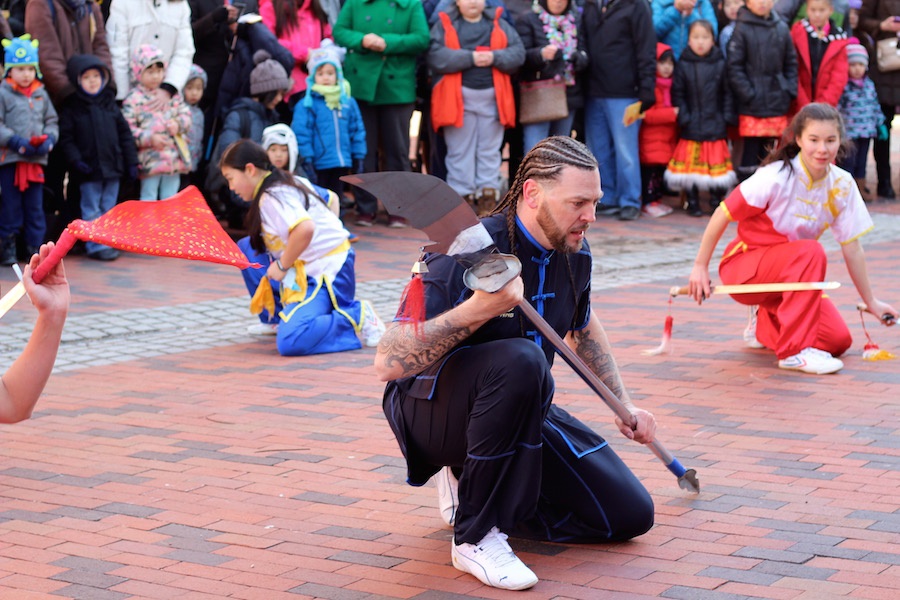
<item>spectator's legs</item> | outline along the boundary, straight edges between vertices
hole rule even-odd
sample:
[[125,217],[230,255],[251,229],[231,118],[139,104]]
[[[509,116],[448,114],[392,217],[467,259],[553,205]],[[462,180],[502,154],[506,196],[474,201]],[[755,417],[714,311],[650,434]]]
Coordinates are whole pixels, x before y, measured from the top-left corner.
[[159,190],[162,176],[158,175],[154,175],[150,176],[146,176],[140,180],[140,200],[145,201],[155,201],[159,199]]
[[599,163],[602,189],[604,196],[601,201],[602,207],[607,208],[619,208],[619,200],[616,195],[617,191],[616,172],[616,149],[609,124],[610,117],[607,113],[607,108],[604,98],[587,97],[584,112],[584,121],[586,140],[586,144]]
[[892,171],[890,161],[890,143],[891,123],[895,114],[895,106],[887,104],[881,104],[882,111],[885,116],[884,124],[888,128],[889,136],[887,140],[880,140],[876,139],[874,143],[873,155],[876,163],[877,181],[877,193],[879,197],[886,199],[892,199],[896,198],[891,179]]
[[545,121],[543,122],[526,124],[522,125],[523,147],[526,154],[539,142],[549,136],[551,121]]
[[500,169],[502,161],[501,153],[505,129],[499,120],[496,96],[492,87],[485,90],[471,90],[467,88],[463,88],[464,103],[467,108],[465,118],[475,121],[475,143],[469,151],[474,153],[475,167],[473,175],[474,188],[477,194],[482,194],[485,189],[495,190],[492,194],[496,197],[500,179]]
[[472,195],[476,194],[476,174],[478,166],[479,152],[478,142],[480,133],[478,128],[484,125],[479,122],[478,114],[485,110],[483,106],[487,97],[494,98],[493,89],[485,90],[474,90],[463,87],[463,100],[465,109],[462,127],[447,126],[443,128],[447,151],[445,162],[447,170],[447,183],[461,196]]
[[[365,172],[379,172],[379,157],[378,152],[380,135],[379,126],[379,111],[384,107],[380,106],[374,106],[367,102],[357,101],[366,132],[367,154],[364,163]],[[357,211],[360,214],[374,217],[378,211],[377,199],[367,192],[359,188],[354,188]]]
[[617,204],[622,208],[628,206],[640,209],[641,205],[641,190],[640,167],[638,151],[640,120],[627,127],[622,123],[626,107],[636,102],[637,98],[608,98],[603,100],[606,106],[607,125],[615,145],[615,156],[616,184],[614,196],[617,200]]
[[24,215],[24,240],[29,256],[38,251],[45,238],[46,230],[46,220],[43,205],[43,185],[39,183],[31,183],[22,194]]
[[180,174],[168,174],[163,176],[162,174],[159,189],[159,199],[167,199],[177,194],[180,188],[181,178]]
[[0,197],[0,237],[5,242],[11,237],[15,245],[15,237],[23,227],[23,200],[22,193],[14,186],[16,166],[15,162],[0,166],[0,189],[2,193]]

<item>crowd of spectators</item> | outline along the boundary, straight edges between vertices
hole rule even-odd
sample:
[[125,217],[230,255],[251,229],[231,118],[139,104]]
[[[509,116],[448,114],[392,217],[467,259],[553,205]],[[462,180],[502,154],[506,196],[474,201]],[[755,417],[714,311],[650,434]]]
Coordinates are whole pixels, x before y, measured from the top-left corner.
[[[745,179],[784,130],[789,118],[807,103],[817,101],[837,105],[854,128],[856,176],[866,198],[894,199],[889,158],[889,127],[900,100],[900,68],[876,58],[876,48],[900,34],[900,0],[411,0],[1,0],[0,35],[9,40],[26,34],[39,43],[36,76],[57,114],[70,116],[112,106],[94,99],[111,95],[131,128],[132,140],[109,133],[116,128],[81,127],[73,143],[59,144],[56,119],[34,120],[35,131],[18,131],[9,120],[9,106],[0,107],[0,163],[39,165],[43,175],[40,199],[22,200],[3,179],[0,231],[4,264],[53,237],[73,218],[98,216],[99,197],[162,199],[191,182],[201,187],[215,213],[238,226],[243,209],[218,172],[217,159],[228,143],[245,137],[261,143],[263,130],[279,123],[289,126],[300,142],[294,172],[340,188],[339,175],[355,171],[424,169],[443,178],[479,211],[490,211],[502,194],[501,148],[508,148],[510,173],[527,150],[549,134],[581,137],[599,160],[604,196],[600,210],[624,220],[667,214],[657,203],[662,193],[678,193],[683,172],[706,168],[723,172]],[[342,196],[343,217],[360,226],[372,226],[378,214],[378,200],[359,189]],[[707,190],[713,208],[726,190],[694,177],[685,187],[690,214],[702,215],[698,193]],[[869,142],[873,142],[878,179],[875,194],[865,188],[864,169]],[[35,201],[44,212],[46,227],[27,225],[21,215],[35,214]],[[708,89],[695,89],[685,73],[711,73]],[[717,156],[686,164],[686,155],[709,151],[714,140]],[[319,80],[315,51],[333,53]],[[47,145],[21,146],[28,135],[50,137]],[[422,112],[421,131],[409,132],[413,111]],[[99,72],[101,91],[86,91],[85,83]],[[116,160],[91,163],[114,147]],[[90,256],[109,261],[116,255],[94,249]],[[4,85],[18,95],[7,64]],[[402,218],[389,216],[388,226],[405,226]],[[710,49],[690,36],[711,37]],[[712,132],[701,114],[716,116]],[[679,134],[696,143],[678,146]],[[722,110],[702,113],[709,102]]]

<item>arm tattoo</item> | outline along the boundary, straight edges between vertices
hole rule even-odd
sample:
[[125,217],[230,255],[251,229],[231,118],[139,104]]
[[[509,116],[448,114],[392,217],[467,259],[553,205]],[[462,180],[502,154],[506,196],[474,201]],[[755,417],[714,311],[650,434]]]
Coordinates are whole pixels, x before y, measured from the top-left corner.
[[607,386],[619,399],[623,398],[624,387],[615,361],[610,351],[608,341],[602,336],[592,336],[590,326],[582,330],[574,332],[575,348],[577,354],[588,366]]
[[422,324],[422,332],[418,335],[414,326],[407,324],[400,325],[391,331],[392,335],[382,339],[385,366],[390,367],[400,366],[402,370],[401,378],[417,374],[437,361],[460,342],[472,334],[473,328],[456,325],[445,314]]

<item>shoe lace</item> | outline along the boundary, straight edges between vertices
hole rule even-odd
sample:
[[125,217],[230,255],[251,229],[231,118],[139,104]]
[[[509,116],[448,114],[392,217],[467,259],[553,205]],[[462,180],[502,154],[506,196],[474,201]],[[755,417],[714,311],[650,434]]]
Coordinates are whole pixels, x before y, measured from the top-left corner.
[[480,552],[486,561],[489,561],[497,567],[501,567],[518,560],[516,556],[507,542],[508,536],[494,527],[485,536],[478,545]]

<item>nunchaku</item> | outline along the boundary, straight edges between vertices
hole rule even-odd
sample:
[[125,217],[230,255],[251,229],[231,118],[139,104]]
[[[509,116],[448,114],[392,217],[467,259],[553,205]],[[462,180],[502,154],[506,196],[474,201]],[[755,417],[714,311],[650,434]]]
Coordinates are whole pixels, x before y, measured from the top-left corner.
[[[431,240],[427,245],[429,251],[449,255],[466,268],[463,279],[469,289],[493,292],[500,289],[521,273],[521,264],[517,257],[498,253],[493,240],[473,211],[457,193],[439,178],[421,173],[403,172],[382,172],[345,176],[340,179],[367,191],[381,200],[388,212],[406,218],[412,227],[422,230]],[[523,314],[553,346],[555,350],[620,419],[631,427],[635,427],[635,417],[624,404],[568,346],[539,313],[523,298],[518,305]],[[681,488],[699,494],[699,481],[695,470],[685,468],[658,440],[646,444],[676,477]]]

